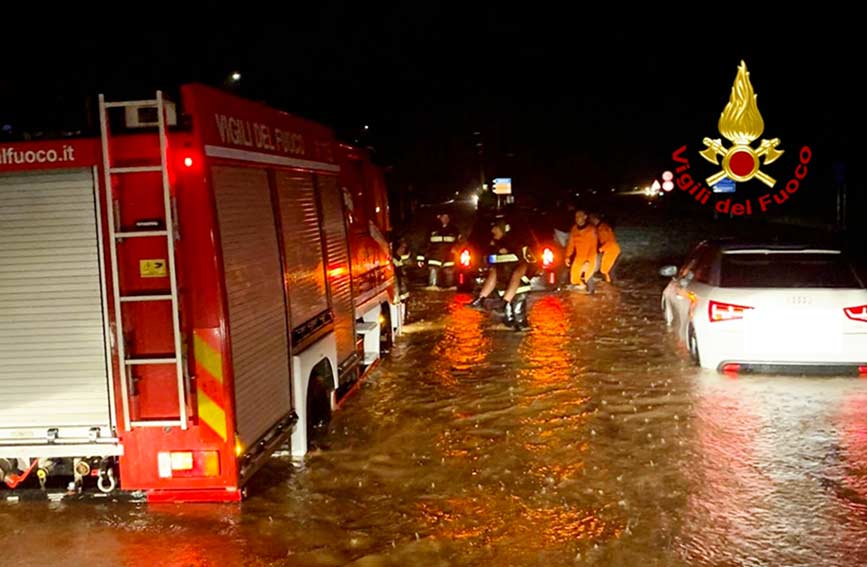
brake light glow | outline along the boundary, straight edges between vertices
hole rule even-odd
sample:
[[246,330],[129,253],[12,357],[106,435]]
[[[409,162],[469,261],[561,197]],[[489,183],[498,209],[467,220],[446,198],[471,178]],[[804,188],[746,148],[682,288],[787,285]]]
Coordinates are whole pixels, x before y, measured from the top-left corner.
[[715,322],[742,319],[745,311],[753,309],[752,307],[719,302],[711,300],[708,305],[709,318],[710,322]]
[[468,249],[464,249],[460,254],[459,262],[462,266],[469,267],[471,262],[471,254]]
[[734,375],[738,374],[741,368],[740,364],[734,363],[727,363],[722,366],[722,373],[729,375]]
[[547,268],[551,266],[554,262],[554,255],[553,251],[549,248],[545,248],[542,254],[543,266]]
[[844,312],[849,319],[854,321],[867,322],[867,305],[862,305],[860,306],[844,308]]
[[192,167],[193,163],[193,158],[189,156],[188,156],[184,158],[183,162],[185,167],[189,168]]

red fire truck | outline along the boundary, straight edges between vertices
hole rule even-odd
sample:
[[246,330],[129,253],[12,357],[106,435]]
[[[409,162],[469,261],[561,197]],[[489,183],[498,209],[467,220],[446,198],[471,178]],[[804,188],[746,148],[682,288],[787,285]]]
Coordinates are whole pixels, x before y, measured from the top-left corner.
[[288,443],[293,457],[306,454],[310,426],[329,415],[337,400],[371,369],[401,329],[403,310],[397,299],[387,242],[388,207],[382,174],[365,151],[338,143],[329,128],[205,86],[184,85],[175,104],[158,92],[154,100],[108,102],[100,97],[101,137],[0,144],[0,480],[11,489],[60,483],[68,490],[134,491],[152,501],[238,501],[247,480],[276,449]]

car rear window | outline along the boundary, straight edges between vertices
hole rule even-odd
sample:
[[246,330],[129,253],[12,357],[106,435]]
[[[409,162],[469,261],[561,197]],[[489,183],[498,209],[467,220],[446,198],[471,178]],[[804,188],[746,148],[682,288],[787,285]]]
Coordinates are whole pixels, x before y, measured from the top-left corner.
[[808,253],[739,253],[723,255],[720,273],[720,286],[734,288],[857,288],[862,287],[849,264],[843,256],[838,254]]

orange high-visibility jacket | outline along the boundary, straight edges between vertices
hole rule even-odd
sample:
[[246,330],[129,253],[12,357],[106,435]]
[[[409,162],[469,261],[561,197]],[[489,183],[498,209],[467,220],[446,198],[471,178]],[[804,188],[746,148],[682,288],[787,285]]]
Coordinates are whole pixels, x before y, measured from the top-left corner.
[[596,227],[597,231],[599,251],[603,251],[610,249],[619,248],[613,229],[607,223],[601,223]]
[[598,241],[596,229],[592,225],[588,224],[581,228],[574,224],[571,230],[568,243],[566,248],[565,257],[569,258],[574,251],[575,253],[574,264],[579,266],[586,262],[590,262],[592,266],[595,266],[598,245]]

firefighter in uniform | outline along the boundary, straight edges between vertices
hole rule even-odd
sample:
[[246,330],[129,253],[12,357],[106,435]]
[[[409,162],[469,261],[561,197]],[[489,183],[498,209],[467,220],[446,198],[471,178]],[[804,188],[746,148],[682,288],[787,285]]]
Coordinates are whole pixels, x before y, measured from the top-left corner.
[[393,247],[392,261],[394,268],[398,300],[401,303],[405,303],[409,296],[409,281],[407,271],[411,258],[408,244],[405,239],[401,238]]
[[592,284],[591,279],[595,271],[598,246],[598,240],[596,228],[588,222],[588,217],[585,211],[577,210],[574,215],[575,223],[572,227],[565,252],[565,258],[566,266],[571,268],[570,273],[570,283],[579,289],[592,292]]
[[499,285],[503,288],[497,292],[502,298],[505,317],[505,324],[519,331],[528,329],[526,297],[531,288],[530,278],[535,262],[535,258],[529,246],[525,244],[523,239],[503,221],[499,221],[491,228],[492,238],[488,257],[489,269],[488,275],[479,295],[469,306],[473,308],[482,309],[485,301]]
[[450,224],[450,216],[446,213],[442,213],[437,217],[440,222],[440,226],[431,230],[428,236],[428,243],[426,253],[416,258],[420,268],[426,261],[429,271],[429,278],[428,282],[430,287],[443,286],[448,281],[444,273],[450,273],[455,266],[454,255],[455,246],[462,240],[462,236],[456,227]]
[[617,241],[612,227],[607,223],[603,221],[599,215],[592,212],[589,216],[589,222],[596,227],[598,239],[598,250],[600,255],[599,270],[606,282],[612,283],[611,272],[620,254],[621,250]]

